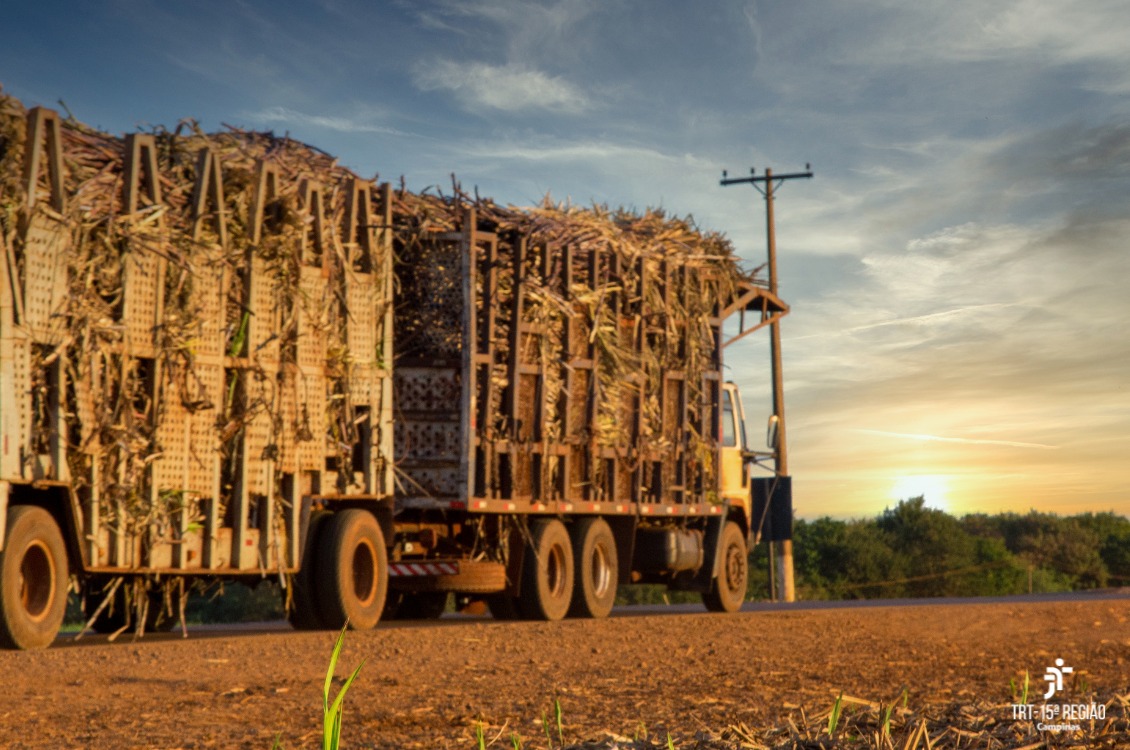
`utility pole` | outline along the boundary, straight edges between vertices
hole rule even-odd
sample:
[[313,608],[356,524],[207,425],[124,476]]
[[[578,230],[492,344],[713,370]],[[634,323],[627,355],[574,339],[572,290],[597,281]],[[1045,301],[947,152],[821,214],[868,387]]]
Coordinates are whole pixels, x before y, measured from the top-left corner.
[[[778,287],[774,208],[774,192],[776,187],[790,179],[804,179],[814,177],[809,164],[805,164],[805,172],[774,175],[771,169],[766,169],[764,176],[757,176],[752,167],[748,177],[729,178],[724,170],[721,185],[750,184],[764,196],[766,204],[766,213],[769,292],[778,297]],[[775,474],[781,478],[788,475],[783,379],[781,353],[780,322],[775,320],[770,324],[772,377],[773,385],[773,411],[777,421],[777,438],[773,446]],[[771,580],[771,590],[775,600],[778,596],[787,602],[795,601],[795,592],[792,541],[787,539],[777,543],[769,541],[770,575],[776,580]]]

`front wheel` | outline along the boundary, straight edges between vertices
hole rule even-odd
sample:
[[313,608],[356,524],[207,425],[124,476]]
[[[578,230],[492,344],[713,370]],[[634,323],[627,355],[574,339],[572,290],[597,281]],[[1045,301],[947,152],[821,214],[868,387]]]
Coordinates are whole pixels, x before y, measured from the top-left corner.
[[708,610],[716,612],[735,612],[739,610],[746,595],[748,576],[748,555],[743,532],[738,524],[728,520],[723,528],[719,553],[721,557],[718,575],[711,584],[711,589],[702,595],[703,601]]
[[319,542],[317,564],[317,597],[320,607],[319,618],[323,626],[333,629],[341,628],[347,623],[354,629],[371,629],[380,619],[385,603],[388,579],[387,552],[379,525],[372,514],[360,509],[346,509],[335,513],[326,521]]
[[54,640],[64,618],[69,575],[64,540],[57,524],[48,512],[36,506],[13,506],[8,509],[6,543],[0,554],[0,646],[18,649],[46,648]]

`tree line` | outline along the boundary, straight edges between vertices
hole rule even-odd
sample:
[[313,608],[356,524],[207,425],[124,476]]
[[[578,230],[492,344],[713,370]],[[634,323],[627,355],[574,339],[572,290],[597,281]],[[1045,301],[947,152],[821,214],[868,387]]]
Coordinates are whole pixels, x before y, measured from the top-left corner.
[[[794,568],[797,596],[801,599],[839,599],[984,596],[1064,591],[1130,585],[1130,519],[1111,512],[1062,516],[1041,512],[968,515],[958,518],[926,505],[922,496],[900,502],[873,519],[844,520],[825,517],[812,520],[796,519],[793,532]],[[769,597],[769,562],[767,545],[759,544],[751,552],[750,597]]]

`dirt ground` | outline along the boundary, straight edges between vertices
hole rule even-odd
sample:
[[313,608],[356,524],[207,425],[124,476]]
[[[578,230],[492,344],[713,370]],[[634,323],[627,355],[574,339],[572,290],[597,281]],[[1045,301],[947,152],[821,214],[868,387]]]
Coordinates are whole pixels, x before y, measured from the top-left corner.
[[[554,699],[560,702],[565,745],[610,736],[675,738],[676,746],[693,748],[695,732],[745,726],[750,735],[829,711],[838,694],[889,704],[906,688],[908,708],[918,710],[972,703],[991,704],[1000,722],[1012,722],[1010,681],[1031,674],[1033,695],[1045,689],[1044,672],[1058,657],[1074,668],[1076,695],[1130,696],[1130,596],[1079,601],[938,604],[814,610],[791,609],[722,615],[676,611],[660,613],[619,612],[608,620],[542,623],[447,617],[434,623],[394,623],[348,635],[334,690],[357,663],[366,662],[346,701],[342,748],[474,748],[476,721],[484,722],[484,741],[508,749],[516,733],[528,748],[548,744],[540,717],[548,715],[555,745]],[[320,744],[322,685],[335,633],[295,633],[278,626],[238,631],[196,630],[185,640],[171,634],[107,643],[104,637],[63,640],[43,652],[0,652],[0,747],[197,748],[271,748],[277,734],[286,749]]]

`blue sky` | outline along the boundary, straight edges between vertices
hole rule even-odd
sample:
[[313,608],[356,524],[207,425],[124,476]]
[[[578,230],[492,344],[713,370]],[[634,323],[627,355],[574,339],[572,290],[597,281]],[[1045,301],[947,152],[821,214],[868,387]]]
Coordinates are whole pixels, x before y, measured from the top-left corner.
[[[728,234],[753,266],[764,258],[763,206],[753,189],[718,187],[721,170],[796,170],[811,161],[816,179],[786,184],[776,206],[782,294],[794,308],[783,326],[790,461],[799,515],[868,516],[913,493],[954,512],[1130,510],[1130,44],[1130,1],[1097,0],[702,2],[586,0],[528,3],[488,0],[400,2],[118,2],[8,4],[0,34],[0,85],[29,105],[66,106],[82,121],[116,133],[193,116],[208,130],[233,125],[284,132],[324,149],[364,176],[406,180],[411,189],[450,184],[450,174],[505,203],[530,204],[543,197],[666,209]],[[765,344],[742,342],[726,350],[730,374],[744,389],[754,436],[768,413]]]

